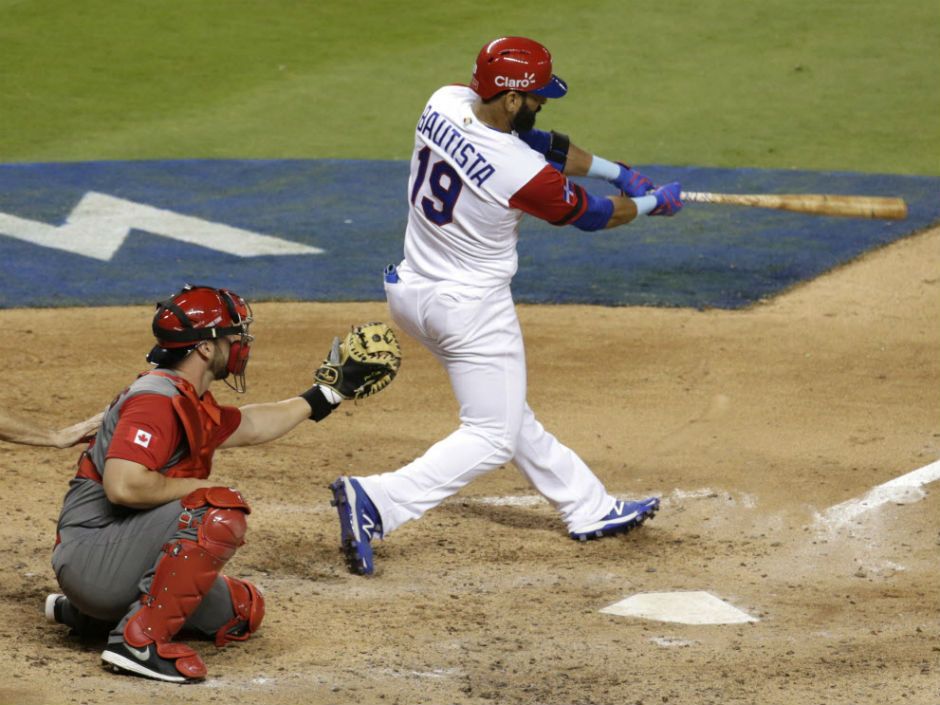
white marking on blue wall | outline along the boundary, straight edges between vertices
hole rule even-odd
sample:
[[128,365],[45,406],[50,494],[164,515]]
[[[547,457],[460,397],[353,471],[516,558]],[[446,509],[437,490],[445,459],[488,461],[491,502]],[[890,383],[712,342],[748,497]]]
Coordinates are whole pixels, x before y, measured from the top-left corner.
[[0,212],[0,235],[59,250],[103,261],[110,261],[133,229],[241,257],[255,257],[269,255],[314,255],[323,253],[322,249],[187,215],[92,191],[85,194],[70,214],[63,225],[55,226]]

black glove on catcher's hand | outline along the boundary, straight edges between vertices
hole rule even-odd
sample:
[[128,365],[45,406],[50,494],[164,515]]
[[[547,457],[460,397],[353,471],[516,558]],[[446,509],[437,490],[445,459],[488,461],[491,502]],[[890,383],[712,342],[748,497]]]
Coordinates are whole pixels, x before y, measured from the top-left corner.
[[324,363],[315,373],[315,380],[317,384],[331,389],[344,399],[360,399],[373,395],[387,386],[395,378],[401,363],[401,350],[396,335],[386,324],[379,322],[370,322],[353,327],[343,340],[334,337],[331,349]]

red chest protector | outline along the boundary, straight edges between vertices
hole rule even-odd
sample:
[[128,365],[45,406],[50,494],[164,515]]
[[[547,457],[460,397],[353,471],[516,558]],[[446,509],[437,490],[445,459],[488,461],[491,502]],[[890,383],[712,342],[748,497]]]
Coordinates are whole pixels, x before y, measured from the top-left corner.
[[192,477],[200,479],[206,479],[211,472],[212,460],[216,446],[209,441],[215,436],[214,432],[221,422],[221,409],[208,390],[200,400],[192,384],[179,377],[155,370],[148,373],[166,378],[174,384],[179,394],[173,397],[171,402],[181,424],[191,453],[163,472],[168,477]]
[[[214,432],[221,422],[222,414],[221,409],[209,391],[200,399],[192,385],[180,377],[155,370],[140,375],[156,375],[171,381],[179,393],[171,398],[171,403],[183,430],[190,453],[162,472],[166,477],[192,477],[200,479],[208,478],[211,471],[212,459],[217,445],[210,441],[216,437]],[[86,450],[79,458],[76,476],[102,482],[101,476]]]

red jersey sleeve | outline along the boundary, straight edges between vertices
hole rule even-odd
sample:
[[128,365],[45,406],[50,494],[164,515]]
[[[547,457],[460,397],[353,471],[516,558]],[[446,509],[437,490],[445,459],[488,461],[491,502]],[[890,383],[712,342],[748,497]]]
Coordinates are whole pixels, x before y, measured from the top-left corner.
[[120,411],[120,417],[112,437],[106,457],[123,459],[138,463],[152,470],[159,470],[165,466],[181,442],[181,428],[169,397],[155,394],[141,394],[126,401]]
[[237,407],[225,406],[220,407],[221,415],[220,423],[215,429],[211,442],[212,448],[217,448],[225,442],[238,428],[241,422],[241,411]]
[[509,203],[510,207],[518,209],[555,225],[565,225],[579,218],[588,207],[589,201],[582,187],[570,181],[551,165],[547,165],[511,197]]

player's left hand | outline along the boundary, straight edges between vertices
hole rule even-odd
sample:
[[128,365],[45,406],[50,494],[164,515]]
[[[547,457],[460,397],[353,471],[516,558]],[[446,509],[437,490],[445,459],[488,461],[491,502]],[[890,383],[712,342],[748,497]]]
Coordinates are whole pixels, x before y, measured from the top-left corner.
[[384,323],[372,322],[354,326],[342,341],[338,337],[334,340],[327,358],[315,374],[316,383],[329,388],[344,399],[358,399],[370,396],[387,386],[395,378],[401,363],[401,349],[394,332]]
[[620,169],[620,173],[617,177],[609,182],[621,190],[626,196],[633,197],[640,197],[645,195],[656,187],[651,180],[637,171],[622,163],[618,162]]
[[648,215],[651,216],[672,216],[679,212],[683,206],[681,198],[681,186],[679,182],[673,182],[655,189],[652,194],[656,197],[657,205]]

